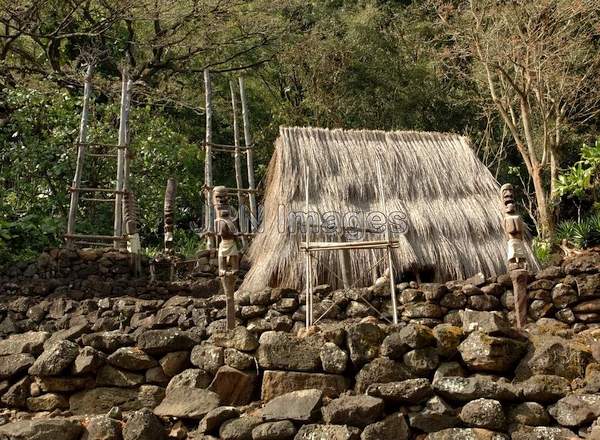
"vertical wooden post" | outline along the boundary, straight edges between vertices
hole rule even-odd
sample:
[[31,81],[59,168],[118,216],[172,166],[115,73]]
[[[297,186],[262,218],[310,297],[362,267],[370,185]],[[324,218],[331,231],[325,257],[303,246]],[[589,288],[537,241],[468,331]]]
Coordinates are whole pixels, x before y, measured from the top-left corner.
[[381,165],[378,161],[377,166],[377,177],[380,199],[384,213],[386,224],[386,238],[388,242],[387,249],[387,256],[389,273],[390,283],[391,300],[393,309],[392,314],[394,324],[398,324],[398,313],[395,280],[395,273],[393,265],[391,235],[390,224],[388,216],[386,200],[383,186]]
[[310,218],[309,209],[309,175],[308,167],[305,165],[305,220],[304,222],[306,230],[305,232],[306,246],[305,269],[306,267],[306,297],[305,301],[306,305],[306,328],[310,327],[312,324],[312,261],[310,247],[310,231],[309,216]]
[[[349,289],[351,286],[351,266],[350,251],[347,249],[343,249],[338,251],[338,257],[340,260],[340,268],[342,276],[342,280],[344,289]],[[346,242],[345,232],[342,228],[341,234],[338,234],[338,238],[340,242]],[[343,228],[343,224],[339,226]]]
[[[234,142],[235,149],[234,156],[234,163],[237,192],[238,208],[238,221],[240,228],[240,232],[245,233],[248,231],[246,222],[244,200],[242,196],[242,192],[239,190],[243,188],[243,181],[241,167],[241,158],[239,144],[239,126],[237,116],[237,109],[235,88],[234,81],[230,80],[229,84],[230,88],[232,107],[233,118]],[[245,249],[247,245],[247,237],[242,234],[242,244]]]
[[[89,104],[91,93],[91,83],[93,70],[93,66],[91,63],[87,69],[84,84],[83,106],[82,110],[78,140],[78,149],[75,173],[72,183],[72,190],[70,194],[70,205],[67,223],[67,235],[72,236],[75,232],[75,224],[78,207],[79,193],[76,189],[80,187],[85,157],[86,149],[85,143],[87,143],[89,110]],[[72,238],[67,238],[67,247],[73,247],[74,243]]]
[[[125,157],[126,153],[127,139],[127,107],[128,67],[125,65],[122,72],[122,83],[120,117],[120,121],[118,138],[117,165],[115,203],[113,236],[123,236],[123,202]],[[123,245],[122,241],[114,240],[114,247],[119,248]]]
[[129,137],[129,118],[130,110],[131,90],[133,82],[129,79],[127,83],[127,87],[126,106],[124,115],[125,121],[125,143],[126,147],[123,151],[123,191],[129,191],[130,163],[131,155]]
[[244,133],[245,144],[247,156],[247,168],[249,192],[248,196],[251,216],[250,220],[251,232],[255,232],[258,225],[256,199],[254,191],[255,189],[255,185],[253,159],[253,148],[249,123],[249,117],[245,93],[244,81],[243,77],[239,77],[240,98],[241,102]]
[[204,71],[205,95],[205,108],[206,122],[205,145],[205,227],[207,234],[207,249],[214,249],[216,245],[215,243],[212,200],[212,189],[213,185],[212,170],[212,108],[210,72],[207,68]]

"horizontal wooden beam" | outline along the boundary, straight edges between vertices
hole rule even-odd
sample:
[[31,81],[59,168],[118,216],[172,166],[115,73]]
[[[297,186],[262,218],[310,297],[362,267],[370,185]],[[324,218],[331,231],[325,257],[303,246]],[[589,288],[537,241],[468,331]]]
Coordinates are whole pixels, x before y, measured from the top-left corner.
[[301,249],[307,251],[320,251],[360,249],[385,249],[389,247],[395,248],[401,246],[399,241],[376,240],[378,241],[365,241],[343,242],[309,242],[308,245],[304,243],[299,244]]

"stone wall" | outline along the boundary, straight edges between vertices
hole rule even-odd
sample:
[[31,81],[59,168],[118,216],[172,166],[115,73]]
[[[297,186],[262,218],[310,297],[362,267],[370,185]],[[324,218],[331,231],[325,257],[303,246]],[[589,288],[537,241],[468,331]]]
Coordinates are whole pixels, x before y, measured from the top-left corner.
[[[304,295],[290,289],[269,289],[255,293],[236,292],[238,325],[232,333],[224,330],[224,296],[195,296],[184,282],[177,289],[136,283],[118,269],[105,277],[97,276],[100,267],[118,268],[123,263],[119,255],[109,267],[101,263],[106,254],[94,260],[96,271],[88,275],[67,265],[36,274],[51,285],[53,279],[70,280],[41,291],[14,285],[16,276],[2,278],[0,301],[0,412],[0,439],[60,439],[149,440],[160,439],[347,440],[590,439],[600,438],[600,306],[600,254],[588,253],[536,274],[530,281],[531,323],[523,334],[512,329],[512,296],[506,276],[486,280],[479,276],[463,282],[399,286],[401,325],[390,325],[390,292],[370,290],[333,291],[327,286],[316,287],[315,316],[326,315],[312,328],[304,331]],[[22,285],[37,278],[21,269]],[[99,288],[97,282],[107,282],[112,288]]]

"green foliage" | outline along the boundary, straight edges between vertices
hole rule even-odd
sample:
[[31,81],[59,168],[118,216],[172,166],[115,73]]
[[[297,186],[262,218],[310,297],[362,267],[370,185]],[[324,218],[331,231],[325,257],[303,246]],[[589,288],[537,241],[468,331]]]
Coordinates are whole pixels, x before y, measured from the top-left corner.
[[532,249],[537,260],[544,266],[550,263],[552,256],[552,242],[549,240],[542,239],[538,237],[534,237],[532,244]]
[[579,222],[571,220],[567,220],[559,223],[556,233],[556,239],[559,244],[564,240],[571,245],[581,249],[600,245],[600,214],[595,214],[587,217]]
[[600,139],[591,146],[584,144],[581,150],[581,160],[578,161],[564,172],[559,175],[556,184],[556,191],[559,196],[571,198],[582,198],[593,189],[596,184],[598,171],[600,168]]
[[61,235],[61,224],[56,219],[44,216],[34,215],[27,215],[14,221],[9,221],[0,219],[0,262],[4,263],[14,261],[18,261],[29,260],[48,247],[58,245]]

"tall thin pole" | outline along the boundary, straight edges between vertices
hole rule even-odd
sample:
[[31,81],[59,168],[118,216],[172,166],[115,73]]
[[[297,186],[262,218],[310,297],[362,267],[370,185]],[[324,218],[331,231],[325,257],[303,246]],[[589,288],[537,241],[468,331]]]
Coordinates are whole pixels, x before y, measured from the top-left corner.
[[[80,123],[80,127],[78,141],[78,150],[75,173],[72,185],[72,190],[70,196],[70,205],[67,224],[67,235],[72,236],[75,232],[75,223],[79,198],[79,193],[77,189],[80,185],[82,176],[86,150],[85,142],[87,142],[88,132],[89,104],[91,93],[91,83],[94,65],[90,64],[87,69],[86,75],[84,81],[84,88],[83,105]],[[72,247],[74,243],[72,238],[67,238],[67,246]]]
[[205,96],[205,109],[206,121],[205,144],[205,224],[207,235],[207,248],[212,249],[216,246],[215,242],[213,217],[212,194],[213,179],[212,176],[212,99],[211,97],[212,93],[210,75],[210,71],[207,69],[204,70]]
[[248,108],[247,109],[245,90],[244,81],[243,77],[239,77],[240,98],[241,102],[244,134],[245,144],[247,156],[247,168],[249,192],[248,194],[251,216],[250,223],[252,232],[256,231],[258,222],[257,213],[256,198],[254,193],[255,185],[253,159],[253,148],[250,130]]
[[[118,138],[117,165],[115,204],[113,236],[118,237],[123,236],[123,202],[125,157],[126,153],[127,139],[127,119],[128,79],[128,67],[125,63],[122,73],[122,87],[120,115],[120,121]],[[118,240],[114,240],[114,247],[119,248],[123,244]]]
[[[230,80],[229,82],[230,88],[232,108],[233,117],[234,143],[235,150],[234,157],[234,163],[237,192],[238,206],[238,220],[240,228],[240,232],[245,233],[247,232],[247,224],[245,220],[245,212],[243,201],[242,192],[239,190],[243,188],[243,181],[241,167],[241,158],[239,144],[239,127],[237,115],[238,114],[234,81]],[[242,243],[245,249],[247,243],[246,236],[242,234]]]
[[382,177],[381,165],[378,161],[377,166],[377,177],[379,189],[380,199],[383,208],[386,221],[386,238],[388,242],[387,249],[388,268],[389,272],[392,307],[393,308],[392,315],[394,324],[398,324],[398,315],[394,269],[393,264],[392,249],[390,224],[388,216],[386,200],[383,186]]
[[312,324],[312,284],[311,255],[310,246],[309,203],[309,174],[308,167],[305,166],[305,218],[304,225],[305,223],[306,254],[305,258],[306,278],[306,328],[310,327]]

